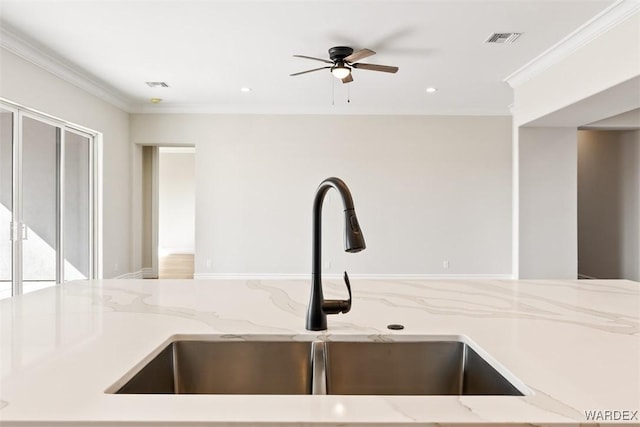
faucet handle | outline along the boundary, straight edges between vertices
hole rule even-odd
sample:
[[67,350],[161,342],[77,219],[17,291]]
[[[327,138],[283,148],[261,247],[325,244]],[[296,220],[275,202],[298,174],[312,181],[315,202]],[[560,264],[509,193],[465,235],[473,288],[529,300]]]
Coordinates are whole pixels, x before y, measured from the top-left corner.
[[345,270],[344,276],[345,284],[346,284],[349,296],[348,300],[324,300],[322,304],[322,309],[325,314],[331,314],[346,313],[350,311],[352,298],[351,289],[349,279],[347,274]]
[[348,275],[346,271],[344,273],[344,280],[348,291],[349,299],[346,301],[345,308],[342,312],[342,313],[346,313],[350,311],[352,300],[352,296],[350,283]]

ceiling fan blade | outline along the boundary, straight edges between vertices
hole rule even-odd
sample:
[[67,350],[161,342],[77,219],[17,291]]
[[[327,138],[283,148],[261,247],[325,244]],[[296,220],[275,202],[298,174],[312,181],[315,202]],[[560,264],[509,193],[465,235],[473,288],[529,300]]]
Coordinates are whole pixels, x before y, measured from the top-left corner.
[[345,61],[352,63],[365,58],[376,54],[377,53],[369,49],[362,49],[344,58],[344,62]]
[[324,62],[330,64],[334,64],[334,62],[330,60],[319,58],[302,55],[293,55],[293,57],[309,59]]
[[290,76],[295,76],[312,72],[320,70],[332,68],[327,66],[326,67],[322,67],[314,69],[304,71],[296,73],[290,74]]
[[342,83],[344,83],[344,84],[352,82],[353,80],[352,74],[350,73],[349,75],[342,79]]
[[363,69],[368,70],[385,72],[390,73],[395,73],[400,69],[398,68],[399,67],[374,64],[358,63],[354,63],[356,64],[352,64],[353,68]]

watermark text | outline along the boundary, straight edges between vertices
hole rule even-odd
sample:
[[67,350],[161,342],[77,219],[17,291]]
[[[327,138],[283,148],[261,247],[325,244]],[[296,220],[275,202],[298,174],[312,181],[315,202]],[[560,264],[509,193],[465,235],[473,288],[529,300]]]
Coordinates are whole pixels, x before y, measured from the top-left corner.
[[586,420],[589,421],[637,421],[639,420],[638,416],[639,410],[589,410],[588,411],[584,411]]

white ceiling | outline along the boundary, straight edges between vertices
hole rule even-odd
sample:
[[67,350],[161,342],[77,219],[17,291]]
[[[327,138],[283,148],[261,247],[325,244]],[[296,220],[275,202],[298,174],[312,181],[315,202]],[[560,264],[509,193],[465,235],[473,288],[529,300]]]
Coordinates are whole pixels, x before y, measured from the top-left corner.
[[[260,113],[499,114],[509,114],[508,107],[512,102],[512,91],[503,79],[557,42],[614,2],[610,0],[518,0],[486,1],[478,0],[418,1],[304,0],[204,1],[103,0],[65,1],[0,0],[0,25],[49,53],[53,53],[88,75],[108,85],[142,111],[159,111]],[[353,83],[345,85],[331,76],[329,69],[291,78],[290,73],[318,67],[323,63],[291,57],[298,54],[327,58],[327,48],[338,45],[374,49],[378,54],[361,62],[395,65],[401,69],[396,75],[355,69]],[[491,32],[524,32],[514,44],[487,45],[483,43]],[[171,88],[147,88],[145,81],[166,81]],[[161,104],[153,105],[148,102],[151,97],[164,98]],[[430,86],[438,87],[436,94],[427,94],[424,89]],[[251,87],[251,93],[241,93],[240,87]]]

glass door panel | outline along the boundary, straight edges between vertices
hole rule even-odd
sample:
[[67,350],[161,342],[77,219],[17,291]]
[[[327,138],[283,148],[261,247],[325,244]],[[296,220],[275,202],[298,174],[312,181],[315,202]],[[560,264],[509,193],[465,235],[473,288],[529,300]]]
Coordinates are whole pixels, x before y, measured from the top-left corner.
[[38,120],[23,116],[22,125],[22,224],[22,266],[23,292],[25,293],[56,284],[58,237],[57,223],[58,201],[57,187],[58,167],[57,156],[59,148],[60,128]]
[[64,219],[63,223],[64,271],[64,281],[81,280],[90,278],[91,251],[90,214],[91,210],[90,177],[90,147],[91,139],[73,132],[65,131],[64,146]]
[[61,121],[24,110],[18,106],[0,101],[0,299],[29,292],[70,280],[84,280],[95,277],[95,248],[94,152],[95,136]]
[[12,210],[13,194],[12,190],[13,182],[13,123],[14,115],[11,111],[0,109],[0,299],[12,296],[12,264],[13,260],[12,253],[12,243],[10,229],[12,218]]

